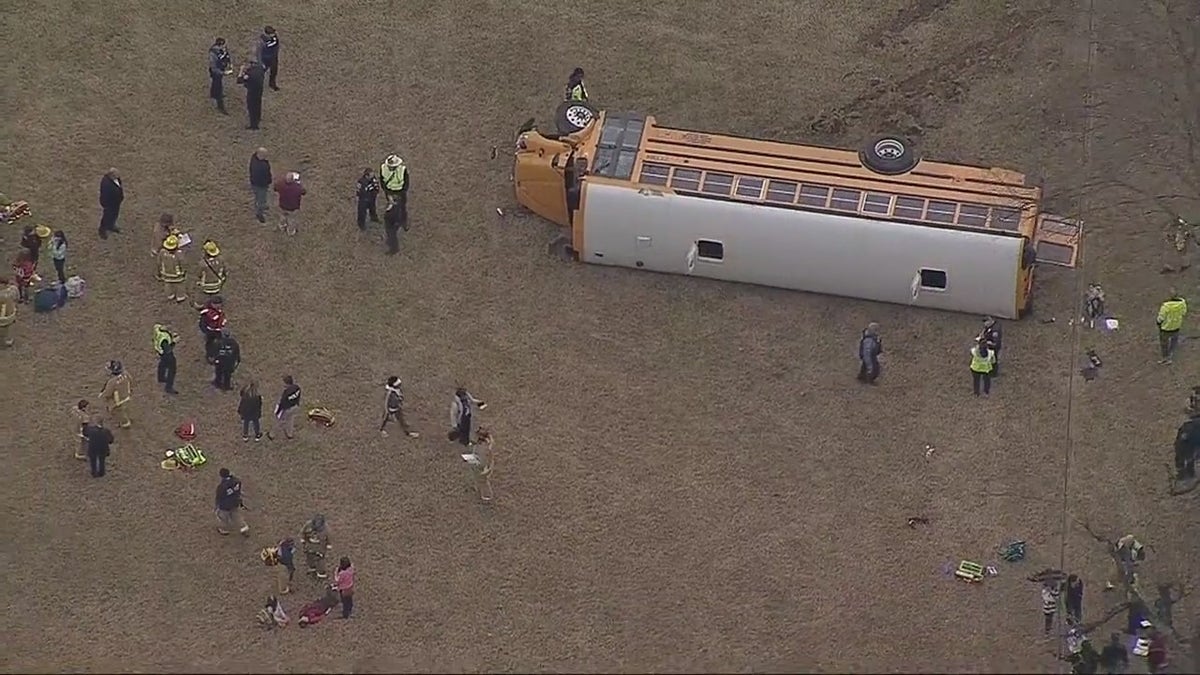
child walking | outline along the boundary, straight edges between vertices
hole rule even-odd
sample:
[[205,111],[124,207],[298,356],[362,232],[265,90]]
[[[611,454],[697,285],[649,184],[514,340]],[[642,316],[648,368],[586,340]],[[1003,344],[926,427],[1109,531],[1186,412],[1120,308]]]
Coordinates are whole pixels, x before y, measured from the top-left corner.
[[18,290],[18,302],[23,304],[29,302],[30,298],[30,289],[36,275],[36,264],[28,249],[23,249],[18,255],[14,265],[15,279]]
[[262,437],[261,426],[262,404],[262,397],[259,392],[255,381],[251,379],[241,391],[238,412],[242,422],[242,438],[244,442],[249,441],[249,433],[253,426],[255,441],[260,441]]
[[65,284],[66,280],[65,268],[68,243],[65,234],[62,230],[56,230],[50,242],[50,250],[53,264],[60,284]]

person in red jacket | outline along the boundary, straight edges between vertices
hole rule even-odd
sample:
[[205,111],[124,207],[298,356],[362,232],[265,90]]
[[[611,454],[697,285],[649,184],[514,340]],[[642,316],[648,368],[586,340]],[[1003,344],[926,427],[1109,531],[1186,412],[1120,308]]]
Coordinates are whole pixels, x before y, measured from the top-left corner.
[[290,235],[296,234],[298,224],[298,211],[300,210],[302,197],[306,194],[306,190],[300,181],[300,174],[296,172],[287,172],[282,178],[277,180],[274,185],[274,191],[279,194],[278,203],[281,213],[279,229],[286,232]]
[[23,304],[29,302],[30,298],[30,289],[34,281],[36,274],[36,263],[34,262],[29,250],[22,249],[16,259],[13,267],[15,275],[15,281],[18,291],[18,302]]
[[215,361],[217,343],[227,325],[227,321],[223,307],[223,298],[218,295],[208,300],[200,311],[199,320],[200,328],[205,337],[205,349],[206,361],[211,364]]

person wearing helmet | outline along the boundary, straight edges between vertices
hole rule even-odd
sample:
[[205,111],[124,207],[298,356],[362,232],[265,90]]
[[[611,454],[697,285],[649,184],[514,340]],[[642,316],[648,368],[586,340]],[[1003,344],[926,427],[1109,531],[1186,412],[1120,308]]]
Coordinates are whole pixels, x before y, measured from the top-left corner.
[[[200,273],[197,285],[203,298],[210,298],[217,295],[221,292],[227,277],[227,270],[223,261],[220,256],[221,250],[214,240],[206,240],[202,246],[203,255],[200,265]],[[202,309],[206,303],[197,301],[192,304],[195,309]]]
[[213,385],[224,392],[232,389],[232,377],[240,362],[240,346],[231,334],[228,328],[222,328],[220,337],[217,341],[214,362],[214,376]]
[[299,213],[303,196],[307,194],[299,173],[290,171],[276,181],[273,189],[278,195],[278,203],[281,214],[279,226],[280,231],[285,231],[290,235],[295,235],[299,222]]
[[131,380],[125,371],[121,362],[117,360],[111,360],[108,365],[107,370],[109,375],[99,396],[105,403],[109,418],[115,420],[120,428],[129,428],[131,424],[127,408],[131,398]]
[[159,261],[158,279],[163,282],[167,295],[167,299],[180,303],[188,300],[183,285],[186,278],[186,273],[179,255],[180,240],[177,235],[172,234],[164,238],[158,257]]
[[326,552],[332,549],[331,539],[323,515],[318,513],[303,525],[301,535],[301,542],[307,566],[307,573],[319,579],[324,579],[328,577],[325,560]]
[[565,100],[576,102],[586,102],[588,99],[588,94],[584,82],[584,70],[576,66],[569,77],[565,93]]
[[411,182],[411,177],[403,160],[397,154],[390,154],[380,167],[380,183],[386,198],[386,205],[384,217],[385,232],[389,254],[394,255],[399,251],[398,233],[401,227],[407,230],[407,196]]

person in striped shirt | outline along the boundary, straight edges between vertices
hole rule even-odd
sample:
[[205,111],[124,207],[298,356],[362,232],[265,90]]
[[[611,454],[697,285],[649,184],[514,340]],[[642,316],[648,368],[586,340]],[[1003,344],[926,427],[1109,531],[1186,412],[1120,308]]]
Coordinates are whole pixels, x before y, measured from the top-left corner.
[[1041,592],[1042,604],[1042,609],[1044,617],[1044,634],[1049,635],[1053,627],[1054,618],[1058,608],[1060,592],[1061,592],[1060,585],[1054,582],[1048,582],[1043,585]]
[[398,423],[402,431],[409,437],[416,438],[420,435],[409,427],[404,417],[403,409],[404,397],[401,379],[397,376],[390,376],[385,383],[384,416],[380,428],[380,432],[385,438],[388,434],[386,427],[389,421],[394,421]]

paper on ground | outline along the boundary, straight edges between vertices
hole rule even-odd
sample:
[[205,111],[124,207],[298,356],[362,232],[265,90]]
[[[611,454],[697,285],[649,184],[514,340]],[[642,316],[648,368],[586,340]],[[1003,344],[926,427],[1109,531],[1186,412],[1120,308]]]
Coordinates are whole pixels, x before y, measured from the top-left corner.
[[464,454],[461,454],[462,459],[468,463],[473,465],[477,465],[481,464],[481,460],[476,454],[472,453],[468,453]]

